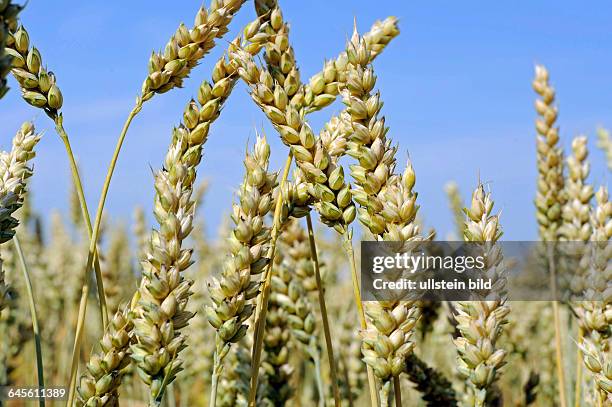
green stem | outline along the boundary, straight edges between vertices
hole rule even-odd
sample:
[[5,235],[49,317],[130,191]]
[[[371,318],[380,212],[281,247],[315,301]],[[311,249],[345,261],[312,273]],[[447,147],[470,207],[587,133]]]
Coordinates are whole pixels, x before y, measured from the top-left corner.
[[273,221],[273,225],[271,233],[271,245],[268,258],[271,259],[265,273],[264,282],[257,308],[254,331],[255,333],[252,357],[252,363],[249,396],[249,407],[255,407],[255,403],[257,390],[258,374],[261,361],[261,355],[263,347],[263,340],[270,290],[276,244],[280,230],[280,219],[283,199],[281,193],[288,176],[293,157],[291,150],[286,160],[282,178],[279,187],[279,193],[276,204]]
[[[347,255],[350,265],[354,299],[357,306],[361,329],[363,330],[367,329],[367,322],[361,297],[359,278],[357,272],[355,256],[354,251],[351,234],[347,229],[343,235],[344,239],[343,245]],[[371,405],[376,406],[378,405],[378,393],[374,373],[372,368],[370,365],[366,364],[367,373]]]
[[397,407],[402,407],[401,386],[399,378],[399,375],[393,377],[393,382],[395,401],[395,406]]
[[216,404],[218,385],[219,380],[222,369],[222,361],[217,348],[214,354],[214,359],[212,376],[211,381],[211,391],[209,403],[209,407],[215,407]]
[[391,384],[392,382],[389,380],[382,384],[380,391],[380,407],[388,407],[389,405],[389,396]]
[[[133,119],[140,111],[142,107],[142,99],[138,98],[136,105],[129,114],[119,136],[107,173],[98,204],[97,210],[89,246],[87,261],[84,272],[85,276],[90,272],[95,257],[97,242],[99,235],[104,207],[110,184],[126,134]],[[87,278],[85,278],[83,286],[76,331],[72,357],[69,396],[67,407],[71,407],[71,403],[74,397],[76,382],[76,378],[81,341],[82,331],[82,327],[86,318],[88,285]]]
[[[61,139],[64,144],[69,161],[74,185],[76,190],[83,219],[87,229],[89,239],[91,240],[93,231],[90,217],[78,168],[71,146],[68,136],[63,126],[63,120],[61,115],[55,117],[54,120],[56,126],[56,130]],[[96,280],[97,291],[100,304],[102,333],[108,324],[108,311],[105,293],[98,256],[96,250],[94,254],[94,262],[93,262]],[[84,278],[88,278],[87,274]]]
[[[580,407],[581,403],[582,376],[582,366],[583,362],[582,353],[580,348],[578,345],[576,356],[576,370],[575,394],[574,407]],[[579,326],[578,329],[578,337],[576,341],[578,344],[582,343],[584,336],[584,332],[583,328]]]
[[319,407],[325,407],[325,394],[323,381],[322,376],[322,372],[320,352],[314,349],[310,350],[311,357],[315,366],[315,378],[319,399]]
[[333,391],[334,395],[335,406],[337,407],[341,405],[340,393],[339,393],[336,367],[327,312],[326,307],[324,289],[321,280],[319,264],[313,227],[310,212],[306,216],[310,249],[311,259],[313,264],[318,294],[319,304],[323,323],[324,335],[325,339]]
[[567,407],[567,403],[565,385],[564,361],[562,348],[561,327],[560,314],[558,301],[556,301],[557,290],[556,271],[554,253],[554,248],[550,242],[546,242],[547,250],[547,258],[549,267],[551,288],[553,295],[552,301],[555,332],[556,366],[559,390],[560,406]]
[[[41,338],[33,292],[29,271],[24,254],[17,235],[16,234],[13,238],[14,243],[22,270],[26,286],[33,330],[35,342],[36,357],[38,384],[38,388],[45,389],[44,380],[44,374],[42,354]],[[39,402],[40,407],[45,407],[45,399],[40,397]]]
[[80,352],[79,351],[81,343],[84,322],[87,306],[87,294],[89,290],[89,285],[85,284],[82,289],[77,320],[77,325],[75,335],[75,341],[73,346],[73,350],[71,366],[69,387],[68,396],[66,407],[73,407],[76,387],[76,379],[78,368],[79,356]]
[[172,383],[168,385],[167,392],[166,391],[167,400],[166,398],[167,403],[166,403],[168,407],[176,407],[176,401],[174,391],[174,384]]

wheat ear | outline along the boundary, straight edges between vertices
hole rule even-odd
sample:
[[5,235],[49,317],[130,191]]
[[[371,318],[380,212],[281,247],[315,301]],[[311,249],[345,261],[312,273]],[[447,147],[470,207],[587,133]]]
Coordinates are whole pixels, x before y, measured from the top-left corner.
[[[138,363],[140,372],[144,373],[143,378],[151,387],[151,400],[159,400],[163,383],[172,381],[180,364],[179,360],[170,361],[182,349],[184,337],[177,332],[181,327],[186,325],[191,313],[184,310],[189,294],[190,283],[182,277],[181,272],[188,267],[191,250],[180,250],[180,243],[190,231],[194,208],[194,203],[191,197],[196,167],[201,159],[202,147],[208,136],[210,125],[219,115],[223,104],[230,94],[236,79],[231,65],[222,57],[213,70],[213,86],[206,81],[199,87],[198,98],[199,106],[193,101],[187,105],[184,115],[184,125],[175,130],[172,145],[165,160],[165,169],[156,176],[156,186],[157,194],[155,215],[161,226],[160,232],[153,232],[151,243],[152,249],[143,264],[145,268],[143,281],[140,288],[141,303],[136,313],[142,324],[134,323],[139,343],[134,346],[134,358]],[[156,344],[146,339],[151,330],[160,329],[165,321],[174,326],[173,343],[165,343],[162,337]],[[149,319],[151,310],[162,308],[166,302],[175,303],[170,312],[164,311],[168,318]],[[148,363],[146,356],[152,354],[159,356],[158,365]],[[256,53],[260,48],[255,46],[248,49]],[[170,365],[174,366],[165,371],[160,371]],[[163,289],[157,288],[157,283],[162,284]],[[178,261],[176,268],[172,259]]]
[[246,0],[220,0],[212,2],[209,9],[201,7],[196,15],[193,28],[189,29],[182,23],[165,47],[163,52],[152,53],[149,62],[149,73],[142,86],[142,97],[143,101],[149,100],[156,93],[164,93],[176,87],[182,87],[183,80],[187,78],[192,70],[199,62],[215,45],[215,40],[220,38],[228,32],[228,26],[234,16],[243,5]]
[[585,299],[590,301],[582,301],[576,309],[586,336],[580,339],[579,347],[582,351],[585,365],[593,374],[595,379],[595,387],[601,404],[612,403],[612,362],[610,355],[612,332],[612,302],[609,295],[611,277],[609,264],[611,256],[609,241],[612,236],[612,203],[610,203],[607,189],[602,187],[595,193],[597,205],[593,211],[591,217],[593,232],[591,239],[592,249],[590,257],[589,283],[585,293]]
[[467,216],[464,237],[466,241],[479,243],[476,250],[485,260],[483,272],[492,282],[495,292],[492,297],[485,293],[482,301],[463,301],[455,303],[455,318],[458,324],[457,329],[460,335],[453,340],[459,353],[458,368],[460,375],[466,379],[472,391],[467,397],[467,405],[484,406],[489,390],[499,374],[499,370],[504,364],[506,352],[496,345],[501,333],[502,327],[510,310],[506,303],[504,285],[505,283],[503,257],[496,243],[502,234],[498,216],[492,214],[494,204],[489,193],[485,193],[484,186],[480,183],[472,195],[471,207],[464,210]]
[[315,375],[320,404],[325,401],[324,388],[321,369],[321,349],[318,339],[319,325],[316,319],[314,308],[313,297],[318,291],[315,274],[314,266],[312,262],[308,235],[304,229],[296,220],[292,220],[286,226],[279,239],[279,246],[282,250],[281,263],[276,273],[272,278],[272,292],[271,301],[277,304],[287,312],[289,325],[294,340],[298,343],[315,365]]
[[78,406],[95,406],[118,405],[119,395],[119,389],[123,377],[130,362],[128,355],[130,346],[134,341],[133,326],[131,319],[129,306],[124,306],[115,313],[98,345],[100,350],[92,355],[88,363],[86,372],[81,376],[78,388]]
[[[23,204],[27,179],[32,176],[32,170],[28,165],[29,161],[35,157],[34,148],[40,139],[40,135],[35,133],[34,125],[26,121],[21,127],[13,139],[11,152],[0,152],[0,243],[5,243],[13,238],[18,222],[13,215]],[[0,258],[0,312],[5,306],[8,289],[2,268],[2,262]]]
[[597,136],[598,140],[597,145],[605,154],[608,168],[612,170],[612,139],[608,130],[604,128],[597,128]]
[[[346,52],[342,52],[335,60],[326,61],[322,70],[310,78],[309,83],[305,86],[304,95],[304,108],[309,112],[319,110],[331,104],[336,98],[347,82],[348,66],[348,60]],[[393,38],[399,35],[398,21],[396,17],[389,17],[382,21],[376,21],[368,32],[362,36],[367,47],[370,51],[368,55],[368,62],[370,63],[383,51]]]
[[8,89],[6,79],[6,77],[10,71],[12,64],[12,56],[4,50],[10,33],[10,32],[15,30],[17,25],[17,19],[18,13],[24,8],[15,4],[10,0],[1,0],[0,3],[0,99],[7,93]]
[[[535,78],[532,84],[534,90],[542,98],[536,100],[535,107],[538,117],[535,123],[537,133],[536,142],[538,176],[535,202],[536,210],[536,218],[538,222],[540,239],[545,242],[552,242],[557,240],[562,220],[562,208],[564,204],[564,180],[563,176],[564,158],[563,152],[559,144],[559,129],[555,125],[558,112],[554,104],[555,98],[555,89],[550,85],[548,69],[541,65],[535,65]],[[561,407],[567,407],[567,401],[565,388],[564,357],[561,342],[561,333],[559,305],[557,301],[552,301],[555,332],[557,376]],[[554,261],[554,255],[548,250],[548,265],[552,280],[556,281],[556,271]]]
[[264,218],[272,209],[272,190],[276,183],[277,174],[268,173],[270,150],[265,138],[258,138],[253,153],[246,156],[245,161],[246,176],[239,192],[240,203],[234,205],[232,218],[235,226],[231,234],[231,256],[226,259],[220,279],[213,278],[209,284],[209,289],[213,303],[206,311],[210,323],[216,330],[216,344],[211,391],[210,405],[214,406],[216,402],[216,390],[223,367],[223,361],[229,350],[232,343],[236,343],[245,335],[247,328],[246,322],[254,312],[253,300],[259,295],[259,282],[255,279],[263,271],[269,261],[267,257],[271,235],[270,228],[265,225]]
[[[395,167],[395,150],[386,137],[387,129],[382,118],[378,117],[382,104],[379,93],[371,94],[377,80],[369,63],[371,53],[364,38],[355,31],[347,46],[348,69],[347,86],[342,92],[344,102],[347,107],[344,118],[349,130],[348,154],[357,160],[357,164],[351,165],[351,174],[356,182],[351,194],[360,206],[358,216],[361,223],[368,228],[376,240],[398,241],[405,242],[422,240],[415,220],[418,209],[416,202],[417,194],[413,189],[416,181],[415,172],[409,162],[403,176],[393,174]],[[413,331],[420,314],[419,306],[413,301],[378,301],[366,303],[366,311],[371,323],[362,333],[362,350],[365,362],[372,367],[374,374],[383,382],[380,394],[380,404],[384,406],[388,404],[388,396],[393,380],[397,401],[401,395],[397,379],[403,370],[406,357],[414,349]]]
[[554,105],[555,97],[555,92],[549,83],[549,75],[545,66],[537,65],[535,69],[535,77],[532,86],[541,99],[536,99],[535,106],[538,117],[536,121],[536,128],[538,135],[536,139],[538,178],[538,187],[535,202],[537,210],[537,219],[540,231],[540,235],[543,241],[555,241],[562,221],[563,190],[564,186],[563,173],[563,153],[559,145],[559,129],[555,125],[557,117],[557,109]]
[[453,218],[455,226],[455,232],[460,239],[463,234],[465,223],[464,215],[463,210],[463,201],[458,185],[454,182],[448,182],[444,188],[448,198],[449,204]]

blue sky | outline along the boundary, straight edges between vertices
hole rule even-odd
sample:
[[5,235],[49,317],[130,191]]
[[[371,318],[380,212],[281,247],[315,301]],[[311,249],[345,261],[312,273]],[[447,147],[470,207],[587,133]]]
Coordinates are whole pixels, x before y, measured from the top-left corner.
[[[332,58],[343,49],[355,18],[362,33],[376,20],[391,15],[399,16],[402,33],[374,63],[391,137],[401,146],[397,156],[402,166],[409,154],[415,166],[422,214],[427,224],[435,226],[443,237],[453,226],[442,186],[455,179],[467,198],[479,176],[490,183],[508,240],[528,240],[536,237],[533,201],[535,182],[534,108],[531,84],[534,63],[543,63],[549,68],[560,106],[559,121],[566,148],[572,137],[584,132],[590,138],[593,183],[608,183],[608,173],[601,152],[594,147],[594,131],[597,125],[612,126],[612,5],[608,2],[540,1],[486,2],[435,1],[431,2],[337,0],[304,2],[281,0],[285,18],[291,23],[291,39],[304,80],[320,70],[325,58]],[[80,163],[91,209],[95,205],[117,135],[146,74],[149,53],[162,47],[182,20],[190,25],[200,3],[196,1],[167,2],[138,0],[126,2],[31,0],[21,17],[49,69],[55,72],[64,95],[64,120]],[[211,53],[185,83],[185,87],[160,96],[147,103],[130,130],[109,195],[107,210],[114,220],[131,221],[133,208],[140,204],[150,211],[153,195],[151,167],[158,169],[169,142],[172,126],[178,124],[182,110],[225,47],[220,46]],[[241,162],[247,141],[254,139],[255,129],[265,127],[273,148],[273,168],[279,168],[287,152],[240,83],[219,119],[213,126],[199,174],[212,184],[203,211],[212,234],[232,201],[234,188],[240,183],[243,168]],[[35,208],[46,215],[54,208],[65,211],[68,205],[69,171],[63,148],[44,114],[24,104],[13,80],[12,90],[0,103],[1,147],[6,148],[22,120],[31,120],[46,133],[37,153],[32,189]],[[246,4],[232,23],[228,41],[255,15],[251,2]],[[310,117],[315,130],[343,106],[338,103],[331,108]]]

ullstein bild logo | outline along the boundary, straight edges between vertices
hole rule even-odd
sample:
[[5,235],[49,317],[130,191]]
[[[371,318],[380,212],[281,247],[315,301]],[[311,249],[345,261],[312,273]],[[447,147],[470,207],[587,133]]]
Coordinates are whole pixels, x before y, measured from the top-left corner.
[[600,272],[602,258],[608,261],[610,250],[608,242],[500,242],[494,244],[487,242],[377,242],[363,241],[361,245],[361,270],[362,300],[367,301],[412,300],[443,301],[481,300],[522,301],[579,300],[602,301],[612,288],[612,281]]

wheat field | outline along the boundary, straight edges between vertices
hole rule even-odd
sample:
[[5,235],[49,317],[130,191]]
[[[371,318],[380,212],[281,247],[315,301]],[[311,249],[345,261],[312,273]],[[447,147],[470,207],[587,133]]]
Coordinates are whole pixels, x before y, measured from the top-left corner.
[[[554,77],[544,65],[536,64],[533,77],[532,142],[537,148],[529,160],[537,172],[532,206],[524,221],[537,227],[539,241],[580,243],[581,252],[557,253],[572,278],[568,286],[577,297],[556,301],[510,301],[505,296],[468,301],[428,301],[416,299],[363,300],[361,240],[420,246],[435,241],[460,240],[474,244],[486,259],[486,270],[503,286],[512,259],[502,253],[505,217],[495,195],[504,185],[487,183],[487,173],[474,178],[470,191],[461,191],[450,173],[444,189],[455,230],[436,230],[423,218],[419,193],[427,172],[414,163],[387,124],[377,62],[398,36],[403,23],[392,15],[372,23],[368,31],[347,31],[345,48],[322,64],[322,70],[309,77],[302,75],[290,28],[277,0],[215,0],[194,10],[193,22],[183,24],[143,62],[142,85],[122,127],[104,142],[116,143],[107,168],[99,168],[102,187],[92,202],[72,143],[71,122],[78,119],[65,112],[62,87],[71,77],[49,67],[23,13],[38,4],[0,0],[0,110],[6,95],[17,94],[40,114],[21,118],[22,126],[12,129],[1,122],[0,165],[0,406],[335,406],[612,406],[612,293],[611,266],[612,207],[606,183],[592,183],[592,154],[603,154],[608,166],[594,170],[608,174],[612,164],[612,138],[603,127],[590,137],[560,132]],[[191,92],[174,127],[167,129],[163,159],[151,164],[153,175],[142,182],[153,195],[153,204],[130,208],[130,223],[116,219],[104,210],[116,198],[110,188],[116,168],[125,160],[138,160],[123,152],[145,110],[181,87]],[[218,153],[204,144],[217,137],[216,122],[237,89],[247,93],[272,131],[257,129],[241,151],[241,183],[223,186],[233,196],[216,234],[211,236],[206,203],[217,198],[201,165]],[[69,177],[68,210],[47,215],[34,209],[29,181],[36,174],[40,140],[60,141],[62,153],[52,159],[70,165],[69,175],[57,170],[56,177]],[[556,273],[552,254],[544,259],[543,273]],[[251,23],[234,28],[239,14],[254,14]],[[323,111],[329,114],[323,126],[313,125]],[[588,152],[589,139],[602,151]],[[193,87],[191,77],[206,78]],[[222,50],[216,61],[209,53]]]

